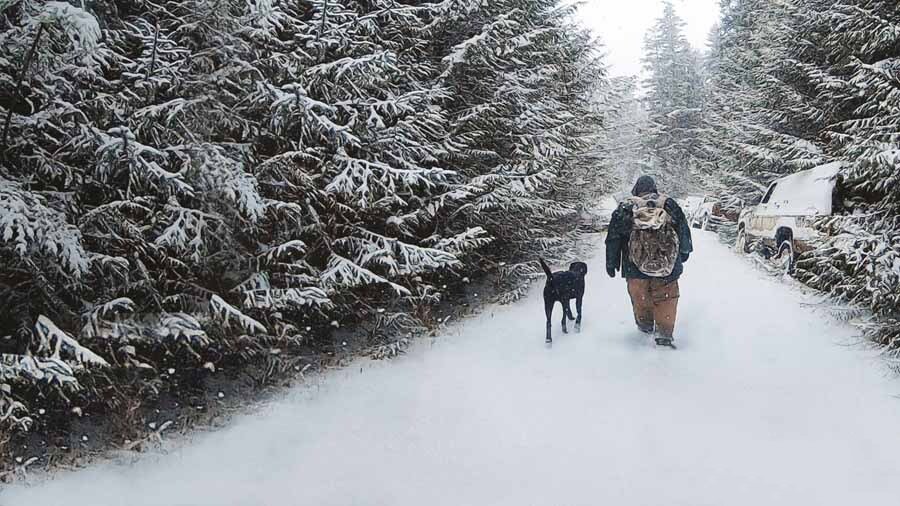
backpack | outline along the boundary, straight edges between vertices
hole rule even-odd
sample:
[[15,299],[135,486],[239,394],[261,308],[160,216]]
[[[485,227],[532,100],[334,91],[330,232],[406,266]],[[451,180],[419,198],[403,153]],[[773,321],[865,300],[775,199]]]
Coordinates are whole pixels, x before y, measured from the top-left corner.
[[643,274],[653,277],[667,277],[673,272],[679,253],[679,238],[672,218],[664,208],[668,196],[655,194],[644,197],[630,197],[627,201],[631,204],[633,217],[633,224],[628,247],[629,258]]

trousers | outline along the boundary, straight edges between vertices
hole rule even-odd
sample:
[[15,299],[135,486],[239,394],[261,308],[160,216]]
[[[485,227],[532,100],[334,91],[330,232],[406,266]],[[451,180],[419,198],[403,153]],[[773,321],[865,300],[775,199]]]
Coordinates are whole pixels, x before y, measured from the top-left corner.
[[646,333],[658,332],[662,337],[673,338],[674,331],[677,314],[677,307],[680,294],[677,280],[666,283],[661,279],[635,279],[627,279],[627,285],[633,308],[635,321],[639,329]]

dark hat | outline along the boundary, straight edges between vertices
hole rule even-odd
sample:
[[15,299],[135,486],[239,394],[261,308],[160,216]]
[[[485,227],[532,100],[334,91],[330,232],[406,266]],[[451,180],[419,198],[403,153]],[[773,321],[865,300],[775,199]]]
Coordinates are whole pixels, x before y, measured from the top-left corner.
[[647,194],[658,193],[658,189],[654,180],[651,176],[644,175],[644,176],[639,177],[634,186],[632,193],[635,196],[639,196]]

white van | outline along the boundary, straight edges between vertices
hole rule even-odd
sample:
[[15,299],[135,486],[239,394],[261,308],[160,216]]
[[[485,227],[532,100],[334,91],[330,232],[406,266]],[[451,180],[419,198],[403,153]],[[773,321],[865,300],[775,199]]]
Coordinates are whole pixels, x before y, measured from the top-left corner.
[[737,249],[745,253],[750,253],[753,242],[762,243],[763,251],[767,257],[773,257],[780,261],[787,272],[792,272],[796,253],[805,248],[804,242],[818,235],[812,226],[815,219],[833,214],[833,197],[839,174],[843,166],[842,162],[834,162],[777,179],[770,184],[760,204],[742,211],[738,221]]

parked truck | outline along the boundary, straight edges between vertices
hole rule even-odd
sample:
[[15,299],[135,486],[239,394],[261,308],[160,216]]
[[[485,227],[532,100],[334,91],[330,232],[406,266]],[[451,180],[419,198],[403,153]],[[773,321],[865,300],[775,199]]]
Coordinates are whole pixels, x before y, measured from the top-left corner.
[[808,241],[819,235],[812,225],[816,219],[836,212],[841,206],[840,187],[842,162],[834,162],[786,176],[771,182],[759,205],[744,209],[739,217],[736,248],[745,253],[751,252],[755,245],[768,257],[776,259],[787,272],[792,272],[797,254],[808,248]]

